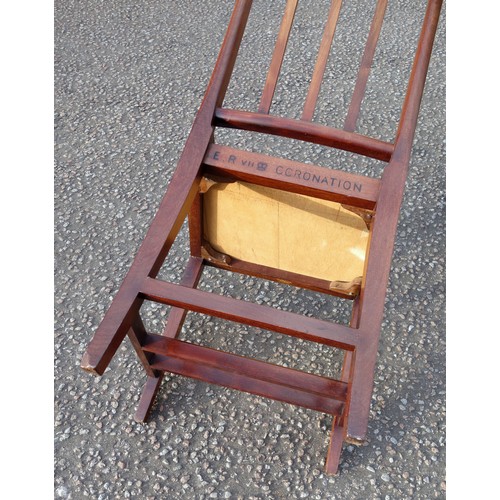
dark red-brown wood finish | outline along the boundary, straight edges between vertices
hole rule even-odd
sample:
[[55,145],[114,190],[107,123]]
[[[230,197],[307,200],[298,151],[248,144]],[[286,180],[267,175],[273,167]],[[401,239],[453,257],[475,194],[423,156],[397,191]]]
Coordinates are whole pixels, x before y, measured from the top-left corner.
[[[135,418],[139,421],[147,420],[165,372],[170,372],[290,403],[333,415],[333,426],[325,469],[330,474],[337,471],[343,441],[362,443],[366,437],[376,358],[394,241],[416,124],[442,1],[429,0],[420,35],[395,140],[391,143],[356,133],[355,128],[388,1],[378,0],[343,130],[311,122],[341,7],[341,0],[332,1],[301,118],[297,120],[269,114],[298,1],[288,0],[258,110],[251,112],[223,108],[223,103],[251,6],[251,0],[237,0],[212,76],[168,189],[129,271],[87,349],[80,365],[85,370],[101,376],[127,334],[146,372],[147,379]],[[212,251],[203,239],[203,201],[200,192],[203,177],[246,182],[341,203],[370,212],[370,235],[364,273],[359,295],[331,288],[327,281],[229,258],[222,258]],[[177,338],[187,311],[194,311],[336,347],[345,350],[341,379],[335,380],[187,343]],[[333,323],[198,290],[197,285],[205,265],[282,282],[354,300],[350,326]],[[215,127],[227,127],[287,137],[340,149],[386,162],[381,179],[376,179],[214,144]],[[179,285],[161,281],[156,277],[186,217],[189,221],[191,256]],[[140,308],[144,301],[154,301],[172,306],[163,335],[154,335],[146,331],[140,316]],[[307,172],[311,175],[284,176],[272,168],[262,171],[226,161],[230,155],[242,155],[253,162],[279,165],[290,172]],[[314,176],[340,180],[323,185],[308,181]]]

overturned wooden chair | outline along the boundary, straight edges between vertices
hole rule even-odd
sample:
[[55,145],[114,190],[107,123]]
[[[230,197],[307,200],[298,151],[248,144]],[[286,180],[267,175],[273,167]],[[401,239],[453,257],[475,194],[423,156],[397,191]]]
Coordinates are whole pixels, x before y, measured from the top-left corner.
[[[138,422],[147,420],[165,371],[252,393],[333,415],[333,427],[326,463],[326,472],[336,473],[343,441],[360,444],[366,438],[377,351],[393,247],[418,113],[442,1],[428,1],[395,140],[389,143],[354,132],[388,0],[378,0],[344,128],[339,130],[312,122],[313,115],[342,1],[333,0],[301,119],[292,119],[269,114],[298,0],[288,0],[258,110],[250,112],[222,107],[251,6],[251,0],[237,0],[208,88],[166,194],[129,271],[85,353],[81,365],[83,369],[101,376],[126,335],[130,338],[148,377],[136,415]],[[340,381],[188,343],[177,338],[188,310],[336,347],[345,351]],[[277,281],[354,301],[350,325],[333,323],[196,289],[204,265]],[[213,142],[215,127],[227,127],[302,140],[381,160],[387,163],[379,179],[237,149]],[[155,279],[186,217],[189,221],[191,255],[179,285]],[[163,336],[147,332],[139,312],[145,300],[172,305]],[[303,242],[307,242],[307,257],[303,252]]]

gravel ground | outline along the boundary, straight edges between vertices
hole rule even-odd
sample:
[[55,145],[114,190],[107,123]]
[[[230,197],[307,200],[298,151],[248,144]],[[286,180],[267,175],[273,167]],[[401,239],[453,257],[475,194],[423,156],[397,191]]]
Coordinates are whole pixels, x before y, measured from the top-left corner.
[[[58,0],[55,6],[55,497],[76,499],[237,498],[387,499],[445,498],[445,35],[443,9],[425,91],[396,242],[377,365],[367,444],[361,447],[344,445],[339,475],[331,478],[322,472],[332,419],[326,415],[176,376],[165,377],[150,423],[141,426],[132,419],[146,378],[127,339],[102,378],[91,377],[79,368],[81,356],[127,271],[171,177],[213,67],[232,8],[232,1],[88,0]],[[390,3],[359,124],[359,132],[392,140],[425,2],[406,0]],[[196,314],[189,314],[181,335],[184,339],[331,376],[339,372],[340,358],[336,350]],[[339,127],[348,106],[362,46],[370,20],[373,1],[345,2],[315,119]],[[256,0],[226,104],[254,110],[258,102],[283,3]],[[326,319],[348,320],[349,309],[338,300],[260,280],[244,278],[210,270],[204,274],[200,288]],[[301,1],[290,45],[296,57],[285,59],[273,110],[297,118],[320,39],[327,1]],[[279,139],[225,131],[216,138],[243,147],[258,147],[261,151],[367,174],[380,172],[380,163]],[[177,280],[187,258],[187,232],[184,226],[159,276]],[[160,331],[169,309],[165,306],[143,307],[146,325],[152,332]]]

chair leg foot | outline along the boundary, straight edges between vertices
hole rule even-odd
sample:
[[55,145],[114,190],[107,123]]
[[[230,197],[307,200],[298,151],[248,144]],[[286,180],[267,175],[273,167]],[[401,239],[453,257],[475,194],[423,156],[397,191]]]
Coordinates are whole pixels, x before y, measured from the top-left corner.
[[329,447],[326,460],[325,469],[326,474],[331,475],[337,474],[343,442],[343,438],[344,430],[342,426],[338,425],[339,419],[338,417],[334,417],[331,434]]
[[154,377],[148,376],[146,383],[143,389],[139,404],[136,412],[134,418],[136,422],[143,423],[147,422],[148,419],[157,394],[161,384],[162,379],[164,374],[160,373],[158,377]]

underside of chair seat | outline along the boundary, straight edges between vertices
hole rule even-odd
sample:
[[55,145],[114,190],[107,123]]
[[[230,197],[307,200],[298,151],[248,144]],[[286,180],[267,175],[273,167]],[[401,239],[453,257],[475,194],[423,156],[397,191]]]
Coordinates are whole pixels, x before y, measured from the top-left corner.
[[243,182],[214,183],[203,196],[203,217],[204,237],[213,249],[228,256],[249,262],[334,282],[350,282],[362,276],[369,233],[366,223],[361,216],[338,203]]

